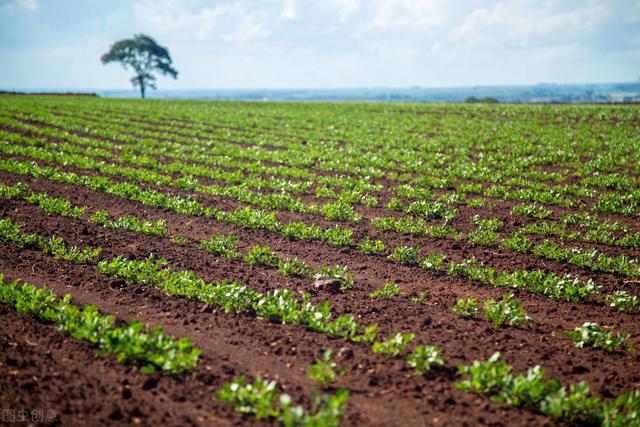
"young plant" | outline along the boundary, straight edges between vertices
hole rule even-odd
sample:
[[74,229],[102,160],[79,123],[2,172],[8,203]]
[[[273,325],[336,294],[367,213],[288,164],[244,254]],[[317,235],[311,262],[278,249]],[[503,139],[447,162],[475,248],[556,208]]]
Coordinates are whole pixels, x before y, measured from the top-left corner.
[[387,340],[383,341],[377,341],[373,343],[372,350],[373,352],[387,355],[395,357],[401,353],[414,338],[416,336],[412,333],[406,333],[404,334],[397,332],[392,337]]
[[188,338],[176,339],[165,334],[160,327],[152,328],[145,326],[137,320],[117,326],[114,316],[102,314],[95,306],[87,305],[80,307],[73,304],[70,295],[60,298],[50,290],[26,284],[21,284],[16,281],[6,283],[0,273],[0,303],[8,304],[20,312],[29,314],[42,321],[53,323],[61,331],[65,332],[76,339],[87,341],[97,347],[97,353],[102,356],[112,354],[121,363],[142,363],[142,373],[151,373],[158,369],[168,373],[177,374],[192,370],[197,364],[201,350],[194,348]]
[[271,251],[269,245],[262,246],[256,245],[247,252],[244,258],[247,263],[251,265],[262,265],[274,267],[278,265],[279,258],[275,252]]
[[533,243],[525,236],[519,233],[514,233],[500,243],[500,246],[506,249],[509,249],[518,252],[528,252],[533,247]]
[[475,317],[480,314],[480,310],[479,305],[477,299],[473,298],[467,299],[459,299],[456,304],[451,310],[456,314],[464,318]]
[[604,350],[608,352],[614,352],[620,350],[632,350],[633,346],[624,343],[630,335],[626,332],[620,332],[614,336],[613,332],[605,329],[597,323],[585,322],[581,327],[577,327],[572,331],[565,331],[565,333],[574,343],[579,348],[583,348],[587,346]]
[[278,268],[280,272],[289,276],[310,278],[312,274],[311,268],[304,262],[300,261],[296,258],[291,259],[287,258],[287,259],[278,261]]
[[376,290],[370,293],[369,296],[371,298],[375,298],[388,299],[392,297],[400,294],[400,287],[396,284],[388,283],[384,285],[384,287]]
[[541,206],[535,202],[531,204],[523,204],[514,206],[511,210],[511,214],[519,215],[539,219],[545,219],[553,213],[552,211]]
[[259,419],[273,418],[283,426],[337,427],[344,410],[344,406],[349,395],[347,390],[339,389],[332,395],[321,394],[314,391],[311,398],[313,411],[309,413],[299,406],[293,407],[291,397],[286,394],[277,395],[275,381],[264,381],[259,377],[251,384],[247,384],[245,376],[237,377],[233,382],[224,385],[222,389],[215,393],[216,397],[233,405],[235,410],[242,413],[254,415]]
[[24,197],[28,193],[29,189],[28,185],[20,182],[12,186],[0,184],[0,197],[8,199],[12,199],[16,200]]
[[630,313],[634,313],[640,311],[640,303],[639,299],[637,295],[632,296],[624,291],[615,291],[614,293],[605,295],[604,299],[607,304],[615,308],[620,311]]
[[41,208],[44,212],[57,214],[58,215],[71,218],[78,219],[84,214],[85,208],[75,206],[67,200],[62,198],[55,198],[50,196],[46,193],[33,193],[24,199],[30,203],[35,204]]
[[341,200],[332,203],[328,203],[322,206],[320,211],[327,219],[332,220],[346,221],[359,222],[362,220],[362,215],[358,214],[354,209],[352,205]]
[[495,243],[499,236],[499,233],[491,230],[475,230],[467,234],[468,242],[474,245],[491,246]]
[[420,260],[419,263],[420,267],[423,268],[433,270],[440,270],[444,264],[446,259],[446,255],[433,252]]
[[439,347],[433,346],[419,346],[415,348],[414,352],[408,355],[407,359],[409,364],[418,374],[422,374],[428,371],[433,367],[439,367],[444,366],[444,362],[441,356]]
[[524,323],[529,323],[533,320],[527,315],[519,302],[513,299],[513,294],[505,294],[499,303],[492,299],[486,300],[484,310],[487,318],[495,325],[501,327],[507,324],[516,327]]
[[327,388],[332,385],[336,381],[338,377],[346,373],[346,368],[338,368],[336,363],[333,360],[333,351],[329,348],[324,351],[322,356],[320,359],[316,359],[315,363],[308,366],[307,371],[307,377],[313,381],[319,383],[322,388]]
[[501,354],[497,351],[487,361],[474,361],[471,366],[458,366],[458,374],[464,376],[468,376],[468,379],[455,383],[455,387],[480,394],[498,394],[509,381],[510,383],[512,367],[501,361]]
[[419,304],[424,304],[429,294],[429,290],[424,290],[410,295],[409,298],[412,301]]
[[378,255],[382,253],[386,249],[386,245],[382,241],[378,240],[372,241],[367,235],[364,239],[357,244],[357,248],[361,250],[364,253],[370,255]]
[[158,220],[154,223],[150,221],[144,221],[132,216],[125,215],[114,220],[109,219],[107,212],[99,211],[90,216],[89,221],[102,225],[104,227],[119,230],[126,230],[155,236],[164,237],[168,235],[168,230],[165,224],[164,220]]
[[500,231],[505,226],[504,222],[497,218],[483,218],[476,214],[471,220],[472,223],[477,226],[479,231],[495,231],[493,232]]
[[[458,373],[469,378],[455,383],[456,388],[477,393],[490,395],[492,400],[505,403],[512,406],[523,406],[535,409],[541,412],[576,424],[599,425],[602,420],[602,405],[597,397],[589,395],[589,386],[584,382],[570,385],[568,389],[561,386],[558,380],[554,379],[544,380],[544,369],[538,366],[529,369],[526,373],[513,376],[511,366],[501,361],[501,353],[495,353],[486,361],[474,361],[471,366],[458,366]],[[619,406],[611,410],[612,414],[617,413]],[[622,411],[627,412],[625,407]]]
[[237,248],[237,237],[230,235],[216,234],[208,241],[201,241],[200,246],[208,252],[214,255],[230,259],[236,259],[242,256],[241,255]]
[[188,242],[188,238],[185,236],[180,235],[176,235],[172,237],[171,238],[171,242],[179,246],[183,246],[187,244]]
[[267,381],[263,380],[259,377],[251,384],[246,384],[246,380],[244,376],[240,376],[231,383],[225,384],[223,388],[215,394],[216,397],[226,402],[233,404],[235,411],[242,413],[255,415],[258,420],[276,416],[280,415],[276,405],[277,398],[276,391],[277,382],[273,381]]
[[410,265],[418,265],[419,263],[418,255],[420,248],[418,247],[401,246],[393,249],[392,253],[387,257],[390,259]]

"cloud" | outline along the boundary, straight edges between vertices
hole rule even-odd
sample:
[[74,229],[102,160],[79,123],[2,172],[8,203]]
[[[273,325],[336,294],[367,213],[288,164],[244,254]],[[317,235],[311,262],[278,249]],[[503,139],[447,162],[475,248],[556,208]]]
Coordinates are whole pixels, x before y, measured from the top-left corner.
[[294,0],[285,0],[284,5],[284,7],[281,14],[281,18],[282,18],[286,20],[295,20],[298,16],[298,12],[296,6],[296,4]]
[[369,29],[387,28],[406,29],[430,29],[439,26],[445,22],[447,15],[448,6],[446,1],[440,0],[375,0],[372,5],[373,17],[366,26]]
[[36,12],[39,8],[39,4],[37,0],[12,0],[14,1],[8,0],[10,1],[4,1],[0,2],[0,10],[4,9],[7,10],[22,10],[32,12]]
[[210,7],[204,7],[192,10],[187,3],[176,0],[141,0],[134,4],[133,11],[138,22],[148,31],[160,34],[169,34],[180,40],[205,40],[212,36],[221,17],[231,9],[227,6],[220,4]]
[[607,8],[601,4],[589,5],[586,1],[581,7],[564,12],[558,9],[554,3],[529,0],[511,1],[498,1],[490,7],[474,9],[460,24],[453,27],[449,32],[449,40],[470,47],[490,47],[494,45],[519,46],[527,46],[541,39],[562,42],[568,38],[574,38],[586,35],[609,14]]
[[[89,2],[86,8],[73,7],[73,1],[0,0],[0,61],[11,65],[0,70],[0,79],[5,85],[36,86],[55,84],[60,86],[123,85],[122,74],[100,64],[98,57],[115,40],[141,32],[148,33],[170,49],[181,72],[180,80],[163,82],[162,88],[289,86],[308,87],[396,85],[400,86],[421,85],[430,86],[517,83],[523,84],[540,81],[628,81],[637,79],[640,44],[640,0],[227,0],[119,0]],[[35,73],[44,62],[52,72]]]
[[251,15],[245,15],[235,29],[222,37],[226,42],[233,43],[247,42],[268,37],[271,35],[271,31],[255,16]]
[[316,0],[314,5],[318,8],[328,11],[333,15],[337,16],[340,23],[344,23],[357,12],[359,11],[361,4],[361,0]]

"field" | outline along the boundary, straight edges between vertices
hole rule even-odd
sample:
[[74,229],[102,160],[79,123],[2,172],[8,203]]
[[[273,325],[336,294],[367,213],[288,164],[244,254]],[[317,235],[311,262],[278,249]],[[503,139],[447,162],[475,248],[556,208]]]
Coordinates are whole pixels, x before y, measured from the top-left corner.
[[634,106],[553,106],[326,103],[264,103],[125,100],[92,98],[3,95],[0,99],[0,396],[4,422],[25,420],[73,425],[305,425],[309,426],[538,425],[640,425],[640,130],[640,110]]

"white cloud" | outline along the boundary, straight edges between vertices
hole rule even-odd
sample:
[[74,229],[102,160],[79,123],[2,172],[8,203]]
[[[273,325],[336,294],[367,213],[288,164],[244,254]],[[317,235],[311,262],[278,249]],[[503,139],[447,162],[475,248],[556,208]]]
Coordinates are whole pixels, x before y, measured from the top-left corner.
[[134,4],[133,9],[136,18],[145,28],[159,34],[169,34],[180,40],[205,40],[212,36],[220,18],[229,11],[229,7],[225,5],[216,5],[212,7],[206,7],[193,11],[183,2],[176,0],[141,0]]
[[[40,0],[0,0],[0,61],[12,64],[14,71],[3,70],[2,81],[8,84],[34,85],[43,81],[82,86],[127,84],[122,74],[101,65],[97,58],[115,40],[140,32],[149,33],[169,48],[181,73],[179,80],[162,82],[162,88],[209,87],[287,87],[392,85],[407,86],[416,84],[436,86],[476,84],[527,83],[541,81],[620,81],[636,79],[640,45],[640,6],[640,0],[201,0],[138,0],[106,3],[98,8],[70,8],[65,11],[65,31],[61,31],[61,14],[48,3]],[[31,72],[40,63],[50,64],[55,71],[44,77]],[[60,49],[70,45],[86,50],[81,53]],[[43,51],[56,53],[45,57]]]
[[23,10],[31,12],[35,12],[39,9],[39,5],[38,0],[14,0],[0,3],[0,9],[11,10]]
[[315,0],[313,4],[315,8],[322,11],[327,14],[334,16],[337,16],[339,22],[344,23],[361,9],[361,0]]
[[286,20],[294,20],[298,17],[298,13],[295,1],[293,0],[285,0],[284,5],[284,7],[281,14],[281,18],[285,19]]
[[223,36],[223,39],[227,42],[232,43],[247,42],[268,37],[271,35],[271,31],[263,24],[260,19],[253,15],[246,15],[241,20],[234,30]]
[[601,4],[589,5],[585,2],[584,6],[567,12],[560,12],[554,2],[545,2],[530,0],[498,1],[492,7],[475,9],[466,17],[462,23],[452,28],[449,32],[450,41],[472,47],[490,47],[495,44],[519,46],[527,46],[539,39],[548,38],[562,41],[567,38],[585,35],[596,25],[607,17],[607,8]]
[[373,17],[367,25],[367,29],[388,28],[417,29],[428,30],[439,26],[443,24],[447,18],[448,4],[443,0],[375,0],[372,6],[373,12]]

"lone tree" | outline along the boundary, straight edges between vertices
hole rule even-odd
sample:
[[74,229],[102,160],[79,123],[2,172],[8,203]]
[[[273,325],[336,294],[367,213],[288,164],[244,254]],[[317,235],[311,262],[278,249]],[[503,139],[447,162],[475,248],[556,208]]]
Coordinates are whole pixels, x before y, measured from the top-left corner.
[[130,79],[134,87],[140,87],[141,98],[145,98],[145,92],[147,87],[156,89],[155,83],[156,78],[151,72],[158,72],[165,76],[169,75],[175,79],[177,78],[178,72],[172,65],[172,60],[168,51],[165,47],[158,45],[154,39],[144,34],[139,34],[130,39],[125,39],[118,41],[111,46],[110,50],[101,57],[102,64],[106,64],[112,62],[120,62],[126,70],[130,65],[137,74]]

